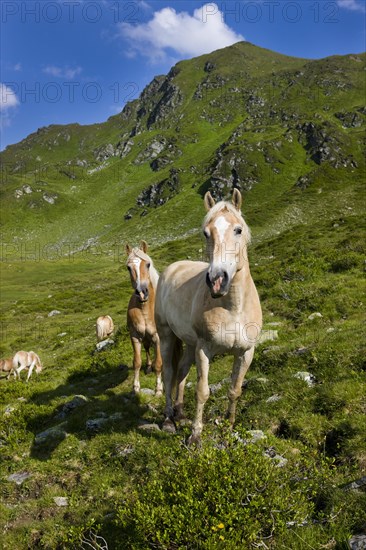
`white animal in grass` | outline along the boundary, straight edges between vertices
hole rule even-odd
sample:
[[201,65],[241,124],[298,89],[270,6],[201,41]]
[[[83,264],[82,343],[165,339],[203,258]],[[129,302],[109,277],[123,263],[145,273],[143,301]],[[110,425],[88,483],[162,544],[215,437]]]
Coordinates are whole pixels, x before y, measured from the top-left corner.
[[112,318],[108,315],[104,316],[99,316],[96,322],[96,332],[97,338],[100,342],[101,341],[105,339],[113,333],[114,329],[114,324]]
[[28,381],[34,369],[35,369],[37,374],[40,373],[43,367],[40,359],[38,355],[33,351],[28,352],[22,351],[18,351],[13,358],[13,368],[15,372],[15,377],[18,377],[20,380],[20,372],[23,370],[28,370],[27,381]]

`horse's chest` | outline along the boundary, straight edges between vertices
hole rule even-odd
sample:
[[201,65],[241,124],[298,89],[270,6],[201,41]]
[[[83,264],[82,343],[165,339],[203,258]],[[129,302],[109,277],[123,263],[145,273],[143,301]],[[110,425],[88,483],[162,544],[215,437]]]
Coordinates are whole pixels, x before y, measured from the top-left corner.
[[206,341],[211,343],[217,351],[217,352],[234,349],[246,349],[251,346],[248,340],[248,332],[245,323],[239,318],[228,315],[222,315],[218,314],[213,316],[205,315],[203,324],[201,337]]
[[129,311],[128,320],[128,325],[130,333],[142,339],[153,336],[156,332],[156,327],[155,322],[149,310],[143,310],[135,308]]

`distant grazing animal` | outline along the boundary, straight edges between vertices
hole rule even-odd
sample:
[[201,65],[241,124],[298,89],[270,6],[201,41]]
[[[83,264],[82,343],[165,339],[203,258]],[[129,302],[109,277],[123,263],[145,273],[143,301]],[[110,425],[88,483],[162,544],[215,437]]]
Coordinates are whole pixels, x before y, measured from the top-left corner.
[[[154,318],[155,296],[159,275],[155,268],[151,259],[147,254],[147,245],[145,241],[141,241],[140,248],[132,248],[126,244],[126,251],[128,256],[126,264],[130,274],[131,284],[134,289],[134,293],[129,301],[127,315],[127,324],[134,353],[133,365],[135,374],[134,377],[133,389],[137,394],[140,390],[140,386],[139,375],[142,362],[141,357],[141,345],[145,348],[147,360],[147,372],[151,372],[153,366],[156,373],[156,395],[161,396],[163,389],[161,372],[162,370],[162,363],[160,351],[160,343]],[[155,353],[154,362],[152,363],[149,352],[151,345],[154,347]]]
[[32,351],[28,352],[20,351],[15,354],[12,361],[13,363],[13,368],[17,376],[20,380],[20,372],[25,369],[28,370],[27,381],[28,381],[35,367],[35,369],[37,374],[41,372],[43,367],[41,361],[39,357],[36,353]]
[[[262,316],[260,303],[256,288],[251,277],[247,255],[247,246],[250,241],[250,231],[241,214],[241,194],[235,188],[231,203],[222,201],[216,204],[210,193],[206,193],[204,203],[208,212],[203,222],[203,232],[206,239],[209,262],[178,261],[169,266],[160,277],[157,291],[155,309],[157,329],[160,337],[166,402],[166,417],[163,428],[167,431],[175,431],[174,418],[183,418],[183,402],[185,381],[192,363],[197,364],[196,414],[189,443],[199,442],[203,426],[203,408],[209,396],[208,376],[210,360],[217,354],[229,354],[234,356],[227,415],[231,423],[234,423],[237,399],[241,394],[244,377],[251,363],[262,325]],[[177,394],[174,412],[172,398],[172,389],[177,382]],[[185,345],[184,355],[178,364],[177,360],[183,341]]]
[[113,333],[114,329],[114,324],[112,318],[108,315],[104,316],[99,316],[96,322],[96,331],[97,339],[100,341],[105,339],[108,337]]
[[8,372],[8,374],[7,379],[8,377],[8,380],[13,372],[14,377],[16,377],[16,374],[14,369],[13,368],[13,358],[7,358],[5,359],[1,359],[0,362],[0,371],[4,372]]

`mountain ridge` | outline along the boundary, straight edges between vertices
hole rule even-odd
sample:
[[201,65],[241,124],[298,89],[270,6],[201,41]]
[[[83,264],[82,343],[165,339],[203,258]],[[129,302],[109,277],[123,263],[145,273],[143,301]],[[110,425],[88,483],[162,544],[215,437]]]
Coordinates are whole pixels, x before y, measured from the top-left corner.
[[[228,196],[233,186],[251,195],[252,206],[258,209],[264,196],[272,196],[275,210],[291,189],[305,191],[330,171],[348,169],[345,178],[352,178],[364,170],[362,133],[366,114],[362,96],[365,54],[352,54],[315,60],[289,57],[242,41],[232,46],[188,60],[179,61],[166,75],[158,75],[145,87],[139,98],[127,103],[121,112],[104,122],[83,126],[78,124],[52,125],[39,129],[17,144],[10,146],[0,155],[3,167],[1,193],[6,205],[12,209],[24,230],[20,238],[42,239],[42,232],[35,229],[35,225],[47,229],[48,237],[59,243],[60,237],[52,226],[56,221],[65,228],[65,238],[72,236],[83,242],[95,238],[110,241],[134,234],[143,237],[139,222],[142,217],[148,238],[156,243],[168,240],[172,232],[166,223],[159,223],[163,210],[168,209],[167,218],[172,217],[175,203],[178,211],[192,208],[192,213],[181,227],[181,235],[193,228],[200,197],[209,188],[217,199]],[[11,215],[3,214],[2,227],[6,239],[11,241],[15,234]],[[102,229],[107,223],[113,225],[108,236]],[[111,207],[104,206],[112,196],[117,198]],[[153,230],[155,224],[161,227],[160,233]],[[101,218],[99,224],[89,222]],[[261,222],[254,216],[252,223]]]

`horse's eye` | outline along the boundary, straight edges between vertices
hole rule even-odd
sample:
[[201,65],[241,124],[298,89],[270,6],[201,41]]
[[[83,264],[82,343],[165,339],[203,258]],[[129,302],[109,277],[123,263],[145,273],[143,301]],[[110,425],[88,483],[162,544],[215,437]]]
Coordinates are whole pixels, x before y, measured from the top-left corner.
[[147,268],[149,269],[151,264],[149,263],[147,263]]
[[204,230],[203,233],[205,238],[208,239],[209,238],[209,234],[207,230]]
[[129,266],[127,266],[128,271],[131,272],[131,267]]
[[240,227],[238,227],[234,229],[235,235],[241,235],[242,233],[242,228]]

